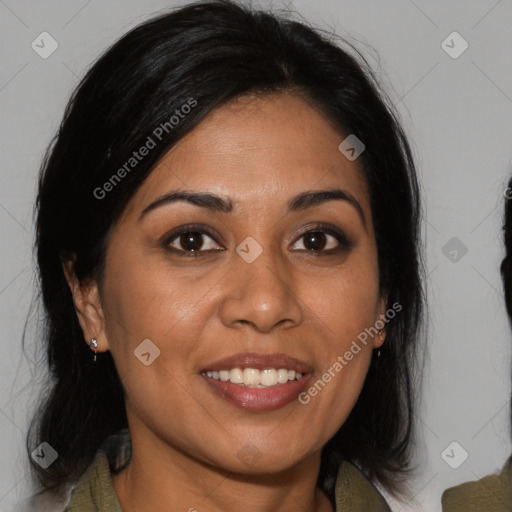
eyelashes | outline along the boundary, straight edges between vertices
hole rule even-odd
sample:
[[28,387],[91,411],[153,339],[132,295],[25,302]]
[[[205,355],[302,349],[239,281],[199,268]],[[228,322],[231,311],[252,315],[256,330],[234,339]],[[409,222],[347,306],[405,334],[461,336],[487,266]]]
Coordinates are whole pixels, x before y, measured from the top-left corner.
[[[216,240],[217,236],[202,224],[189,224],[173,230],[165,236],[162,242],[163,248],[177,256],[198,258],[219,251],[227,250]],[[330,224],[318,223],[308,227],[299,233],[292,245],[295,246],[300,242],[303,248],[294,249],[294,252],[303,252],[313,256],[331,256],[348,251],[352,248],[353,244],[342,230]]]

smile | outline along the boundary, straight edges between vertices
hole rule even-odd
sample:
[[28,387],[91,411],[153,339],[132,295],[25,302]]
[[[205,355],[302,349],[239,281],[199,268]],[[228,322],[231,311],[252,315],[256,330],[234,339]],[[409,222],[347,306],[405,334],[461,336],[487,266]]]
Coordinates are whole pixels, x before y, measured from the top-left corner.
[[251,368],[246,368],[242,369],[237,367],[229,370],[216,370],[203,372],[203,375],[218,381],[226,382],[228,381],[234,384],[251,388],[266,388],[285,384],[290,381],[299,380],[303,377],[302,373],[291,369],[281,368],[277,369],[273,368],[266,368],[262,370]]

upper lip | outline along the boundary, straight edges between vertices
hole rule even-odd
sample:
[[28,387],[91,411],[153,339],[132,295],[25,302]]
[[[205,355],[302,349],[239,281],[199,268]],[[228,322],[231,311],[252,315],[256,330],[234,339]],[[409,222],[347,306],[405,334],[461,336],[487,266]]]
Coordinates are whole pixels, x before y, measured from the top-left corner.
[[250,368],[262,370],[269,368],[273,368],[278,369],[283,368],[293,370],[304,374],[312,372],[312,368],[304,362],[283,353],[261,354],[250,352],[236,354],[213,362],[204,367],[201,371],[229,370],[237,367],[244,368]]

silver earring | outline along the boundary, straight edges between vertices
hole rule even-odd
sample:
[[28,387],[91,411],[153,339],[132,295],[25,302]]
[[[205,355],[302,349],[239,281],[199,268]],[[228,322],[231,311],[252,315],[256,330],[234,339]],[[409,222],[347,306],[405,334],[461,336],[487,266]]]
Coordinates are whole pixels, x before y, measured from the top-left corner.
[[91,349],[94,350],[94,363],[96,360],[96,355],[98,344],[96,339],[94,338],[92,338],[89,343],[89,347],[91,347],[91,345],[95,348]]
[[[382,342],[384,341],[383,329],[380,329],[379,331],[379,335]],[[380,348],[377,351],[377,358],[380,358],[381,353]]]

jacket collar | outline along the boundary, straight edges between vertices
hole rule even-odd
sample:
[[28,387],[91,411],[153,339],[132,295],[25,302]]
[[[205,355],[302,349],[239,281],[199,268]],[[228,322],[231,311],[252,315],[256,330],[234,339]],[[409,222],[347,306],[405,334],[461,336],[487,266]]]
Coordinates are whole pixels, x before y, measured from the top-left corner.
[[335,487],[335,494],[336,512],[392,512],[383,496],[376,488],[357,467],[346,461],[342,461],[339,467]]

